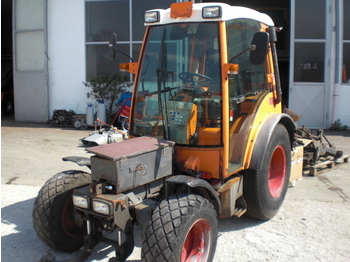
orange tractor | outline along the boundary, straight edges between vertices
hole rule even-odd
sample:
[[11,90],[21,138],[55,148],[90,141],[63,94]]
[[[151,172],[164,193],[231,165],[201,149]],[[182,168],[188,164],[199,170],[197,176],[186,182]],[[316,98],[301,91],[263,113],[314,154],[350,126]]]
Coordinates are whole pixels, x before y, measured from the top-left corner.
[[[283,112],[276,51],[276,28],[269,16],[247,8],[230,6],[222,3],[201,3],[183,2],[172,4],[168,10],[158,9],[147,11],[144,16],[146,30],[138,62],[123,64],[119,68],[135,75],[129,127],[129,140],[90,148],[89,152],[93,154],[90,158],[68,157],[64,159],[90,167],[91,174],[76,170],[65,171],[56,175],[43,186],[35,202],[33,216],[35,230],[44,243],[57,250],[68,252],[81,249],[76,258],[68,261],[84,261],[101,240],[115,247],[117,261],[125,261],[132,252],[134,245],[134,225],[142,225],[142,261],[195,261],[208,262],[213,260],[218,236],[217,219],[234,216],[239,217],[246,213],[253,218],[264,220],[271,219],[278,211],[284,200],[290,180],[292,151],[296,126],[292,118]],[[112,34],[110,44],[110,53],[113,58],[117,49],[116,34]],[[116,232],[112,238],[109,233]]]

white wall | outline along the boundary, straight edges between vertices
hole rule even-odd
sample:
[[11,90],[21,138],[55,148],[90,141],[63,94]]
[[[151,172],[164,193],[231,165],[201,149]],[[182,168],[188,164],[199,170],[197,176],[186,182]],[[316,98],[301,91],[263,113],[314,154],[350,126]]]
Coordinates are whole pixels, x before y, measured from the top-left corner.
[[49,112],[52,117],[53,110],[58,109],[74,110],[77,113],[85,113],[86,103],[88,100],[86,95],[89,90],[82,83],[85,79],[85,25],[85,4],[84,0],[77,0],[73,1],[69,0],[48,0],[48,55],[50,59],[48,63],[49,81]]

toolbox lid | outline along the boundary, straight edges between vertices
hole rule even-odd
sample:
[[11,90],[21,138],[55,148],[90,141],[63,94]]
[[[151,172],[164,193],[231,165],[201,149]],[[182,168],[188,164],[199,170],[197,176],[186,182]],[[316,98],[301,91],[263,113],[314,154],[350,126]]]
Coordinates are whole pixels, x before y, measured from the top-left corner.
[[144,137],[133,138],[132,139],[114,143],[88,148],[86,150],[91,153],[93,153],[99,156],[115,161],[119,159],[133,157],[145,153],[153,151],[167,147],[172,147],[175,143],[175,142],[153,137],[142,136]]

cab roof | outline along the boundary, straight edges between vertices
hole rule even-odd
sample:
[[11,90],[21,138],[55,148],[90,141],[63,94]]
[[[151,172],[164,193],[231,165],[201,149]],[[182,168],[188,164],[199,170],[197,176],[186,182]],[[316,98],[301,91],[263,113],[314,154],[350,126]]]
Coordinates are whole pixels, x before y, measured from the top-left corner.
[[[268,26],[274,26],[274,22],[269,16],[265,14],[249,8],[240,6],[231,6],[227,4],[223,3],[211,2],[206,3],[192,3],[192,12],[190,16],[184,17],[171,17],[171,8],[165,9],[153,9],[146,12],[155,11],[159,11],[159,22],[155,22],[149,23],[145,22],[145,25],[158,25],[175,23],[188,22],[196,22],[219,21],[226,21],[234,19],[238,19],[243,18],[255,20],[267,25]],[[214,6],[219,6],[221,9],[221,17],[217,18],[202,18],[202,11],[204,7],[212,7]],[[184,2],[180,3],[176,3],[182,5]]]

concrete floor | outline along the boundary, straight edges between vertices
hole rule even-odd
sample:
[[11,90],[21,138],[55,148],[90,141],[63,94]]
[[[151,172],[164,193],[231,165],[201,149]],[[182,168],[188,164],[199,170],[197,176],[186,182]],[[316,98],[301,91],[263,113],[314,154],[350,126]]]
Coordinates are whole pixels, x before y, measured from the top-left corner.
[[[267,222],[257,221],[247,217],[238,218],[219,219],[219,238],[214,262],[244,261],[349,261],[350,254],[350,164],[344,164],[325,172],[316,177],[311,177],[304,175],[302,180],[297,182],[295,186],[289,189],[286,199],[280,211],[274,218]],[[65,170],[76,169],[89,171],[72,163],[62,162],[60,158],[70,155],[89,156],[79,140],[94,130],[79,130],[72,128],[54,128],[44,124],[30,124],[16,123],[10,118],[3,118],[1,130],[1,246],[1,261],[21,262],[26,261],[37,261],[43,255],[48,252],[61,258],[65,258],[71,255],[54,252],[44,245],[37,237],[32,226],[31,215],[33,203],[38,191],[45,181],[58,172]],[[350,154],[350,131],[338,132],[326,131],[327,137],[338,149],[343,150],[345,154]],[[113,248],[100,244],[88,261],[108,261],[114,255]],[[139,231],[136,231],[136,246],[133,254],[129,257],[128,261],[140,261],[140,250],[141,244]]]

